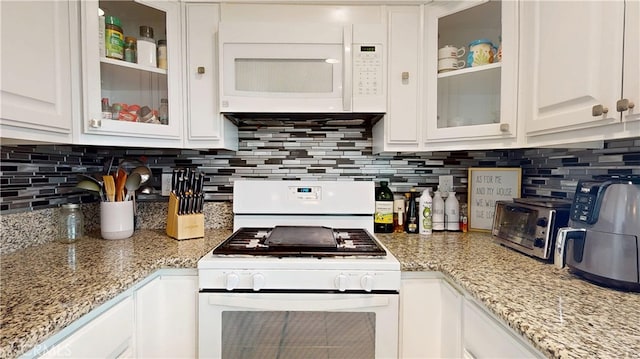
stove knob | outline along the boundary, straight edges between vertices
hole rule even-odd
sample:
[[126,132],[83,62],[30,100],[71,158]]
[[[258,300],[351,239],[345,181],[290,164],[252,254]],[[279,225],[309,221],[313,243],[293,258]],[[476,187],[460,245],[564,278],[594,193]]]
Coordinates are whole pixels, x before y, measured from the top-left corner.
[[228,273],[226,277],[226,288],[229,292],[230,291],[236,288],[240,282],[240,278],[238,274],[236,273]]
[[257,273],[252,276],[253,282],[253,291],[258,291],[264,288],[265,283],[265,279],[264,275],[260,273]]
[[335,286],[336,286],[338,290],[342,292],[346,290],[348,285],[348,278],[347,276],[343,274],[339,274],[335,279]]
[[360,282],[362,287],[365,291],[370,292],[372,291],[374,279],[372,275],[367,274],[362,277]]

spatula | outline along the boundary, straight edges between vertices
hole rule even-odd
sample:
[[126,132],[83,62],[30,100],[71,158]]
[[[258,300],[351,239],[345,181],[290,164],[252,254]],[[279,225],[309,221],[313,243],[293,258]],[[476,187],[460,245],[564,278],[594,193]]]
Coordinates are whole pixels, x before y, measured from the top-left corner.
[[117,177],[115,181],[116,188],[115,199],[117,201],[123,201],[124,199],[124,191],[127,178],[127,174],[123,169],[119,169]]
[[115,194],[116,190],[115,181],[112,175],[104,175],[103,177],[105,192],[106,192],[107,200],[111,202],[115,201]]

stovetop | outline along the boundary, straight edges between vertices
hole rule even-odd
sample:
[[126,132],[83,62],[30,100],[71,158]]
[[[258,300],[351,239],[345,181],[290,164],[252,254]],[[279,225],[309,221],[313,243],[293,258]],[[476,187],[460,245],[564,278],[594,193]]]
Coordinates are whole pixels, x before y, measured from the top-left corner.
[[286,257],[326,257],[349,256],[386,256],[386,251],[368,231],[358,228],[332,228],[320,226],[277,226],[270,228],[240,228],[211,252],[215,255],[235,255],[239,254],[261,256]]

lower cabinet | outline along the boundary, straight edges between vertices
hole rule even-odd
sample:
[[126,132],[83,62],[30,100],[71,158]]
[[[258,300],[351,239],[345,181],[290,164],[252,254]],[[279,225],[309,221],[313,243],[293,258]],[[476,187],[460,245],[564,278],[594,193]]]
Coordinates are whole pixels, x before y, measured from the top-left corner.
[[197,310],[198,278],[196,269],[162,269],[107,303],[84,316],[27,353],[22,357],[59,358],[197,358]]
[[128,296],[80,328],[58,343],[49,346],[45,345],[40,347],[48,349],[40,358],[122,358],[133,357],[131,349],[133,344],[134,326],[132,319],[134,315],[134,302],[132,297]]
[[538,352],[504,324],[483,308],[464,291],[453,286],[438,272],[403,272],[400,299],[400,329],[399,358],[543,358],[542,353]]
[[197,345],[197,302],[198,280],[196,275],[161,275],[139,289],[134,293],[136,308],[135,318],[136,358],[195,358]]

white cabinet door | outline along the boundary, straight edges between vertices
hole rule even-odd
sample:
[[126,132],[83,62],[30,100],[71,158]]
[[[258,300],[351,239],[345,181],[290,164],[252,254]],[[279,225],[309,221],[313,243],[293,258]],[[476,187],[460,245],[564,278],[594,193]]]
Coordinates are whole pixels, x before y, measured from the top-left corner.
[[536,358],[541,356],[528,349],[524,343],[504,328],[504,324],[499,323],[470,300],[465,298],[463,302],[463,356],[471,358]]
[[[526,132],[529,144],[554,144],[614,138],[623,130],[620,113],[616,111],[616,101],[621,98],[623,78],[623,54],[625,3],[621,1],[589,1],[577,6],[571,1],[526,1],[521,3],[522,28],[521,33],[522,84],[521,95],[523,110],[521,114],[526,126]],[[636,77],[630,77],[631,83],[638,84],[638,57],[632,60],[635,64]],[[638,26],[637,21],[630,29],[636,31],[634,48],[637,56]],[[560,136],[544,136],[559,133]]]
[[[425,103],[424,149],[461,149],[511,147],[517,145],[517,78],[518,53],[517,49],[518,11],[519,1],[457,1],[453,2],[436,2],[425,7]],[[438,49],[448,45],[465,49],[465,54],[456,59],[471,64],[469,45],[478,40],[488,40],[493,46],[494,55],[485,54],[491,63],[448,71],[439,68]],[[497,51],[500,46],[502,54],[500,62],[497,56]]]
[[162,275],[147,284],[135,292],[136,310],[136,357],[143,358],[195,358],[197,345],[197,298],[198,288],[197,275]]
[[384,118],[377,123],[374,128],[374,144],[373,149],[375,153],[390,151],[406,151],[417,150],[420,144],[421,84],[420,58],[422,51],[420,31],[421,27],[421,7],[417,6],[409,7],[388,7],[388,31],[389,35],[388,66],[388,110]]
[[440,357],[447,358],[460,358],[462,346],[462,294],[450,285],[444,280],[440,280],[441,294],[441,346]]
[[62,341],[51,347],[51,349],[40,358],[109,358],[126,357],[130,351],[133,341],[133,327],[134,305],[133,298],[129,296],[79,329]]
[[0,5],[1,21],[1,102],[0,127],[3,140],[9,138],[23,140],[68,143],[72,142],[72,110],[74,103],[72,99],[72,64],[77,65],[71,56],[79,50],[77,33],[72,33],[72,26],[77,20],[73,11],[77,9],[72,1],[1,1]]
[[[176,1],[131,0],[123,1],[81,1],[84,115],[76,135],[79,144],[151,147],[181,147],[183,118],[182,105],[182,67],[180,41],[180,4]],[[154,40],[167,39],[167,69],[144,65],[100,56],[98,8],[104,10],[106,15],[113,15],[121,20],[124,36],[139,37],[139,26],[151,26],[154,31]],[[119,113],[114,108],[116,104],[121,107],[136,105],[158,112],[162,98],[168,100],[168,120],[165,125],[151,118],[138,117],[135,121],[112,119],[103,116],[102,98],[107,98],[117,118]]]
[[196,4],[186,3],[184,7],[184,15],[183,19],[185,32],[183,48],[186,63],[184,75],[186,91],[184,100],[186,121],[185,132],[185,147],[191,147],[224,148],[232,150],[237,150],[238,143],[237,128],[234,124],[219,113],[218,78],[218,63],[217,38],[218,25],[220,17],[220,4]]

